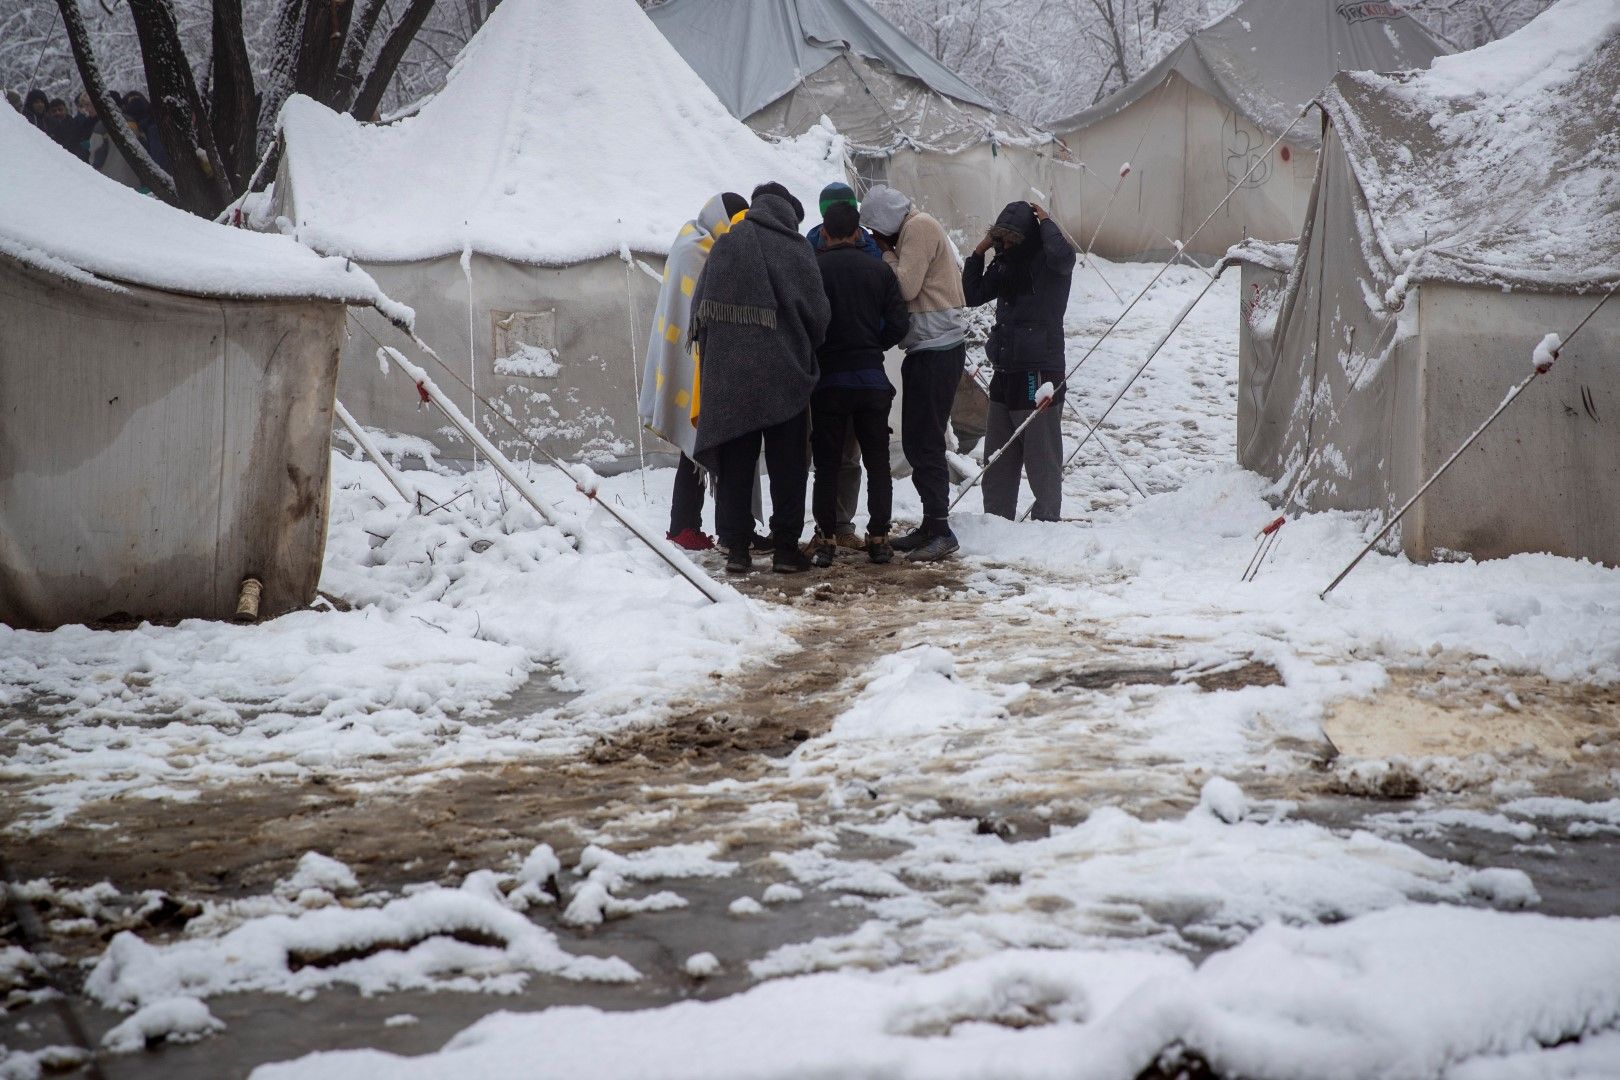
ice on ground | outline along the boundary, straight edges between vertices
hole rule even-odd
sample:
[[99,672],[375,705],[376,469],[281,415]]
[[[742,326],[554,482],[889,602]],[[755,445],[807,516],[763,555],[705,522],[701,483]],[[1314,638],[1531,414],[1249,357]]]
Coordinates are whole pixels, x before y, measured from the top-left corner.
[[694,978],[702,979],[710,977],[719,972],[720,965],[718,960],[712,952],[699,952],[688,957],[683,966],[686,973]]
[[108,1008],[138,1008],[173,997],[201,997],[250,990],[297,994],[332,985],[349,985],[366,994],[403,989],[440,988],[513,991],[535,972],[583,980],[630,981],[640,977],[633,967],[619,959],[570,955],[559,946],[554,935],[504,905],[472,891],[431,887],[373,908],[330,907],[294,914],[276,914],[253,918],[217,936],[190,936],[166,945],[152,945],[125,931],[115,937],[86,979],[85,993]]
[[1568,1049],[1537,1050],[1585,1038],[1582,1063],[1599,1072],[1620,1066],[1620,1047],[1610,1035],[1620,1016],[1620,920],[1558,920],[1532,915],[1410,907],[1323,927],[1266,926],[1238,946],[1196,967],[1177,957],[1124,951],[1016,950],[931,972],[908,968],[875,973],[836,973],[773,981],[717,1002],[688,1002],[630,1014],[568,1007],[527,1014],[499,1013],[479,1021],[433,1054],[409,1059],[367,1050],[317,1054],[255,1071],[254,1080],[343,1078],[367,1072],[414,1080],[523,1072],[536,1077],[598,1076],[766,1080],[815,1074],[877,1078],[1071,1077],[1131,1080],[1167,1049],[1183,1047],[1205,1057],[1220,1075],[1334,1077],[1340,1080],[1468,1075],[1460,1067],[1499,1067],[1507,1055],[1568,1062]]
[[296,897],[308,890],[322,891],[334,896],[349,895],[359,892],[360,885],[352,870],[345,864],[328,856],[310,850],[301,856],[293,873],[277,883],[277,891]]
[[161,1041],[180,1043],[194,1042],[225,1029],[225,1024],[214,1017],[205,1004],[195,997],[178,996],[157,999],[141,1006],[131,1015],[110,1029],[102,1038],[102,1046],[114,1053],[129,1053],[146,1049],[149,1044]]

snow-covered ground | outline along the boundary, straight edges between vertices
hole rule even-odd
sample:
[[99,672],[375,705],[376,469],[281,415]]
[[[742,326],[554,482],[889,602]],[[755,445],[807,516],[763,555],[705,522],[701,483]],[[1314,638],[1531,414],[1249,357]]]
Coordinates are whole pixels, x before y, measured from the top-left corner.
[[[1276,1077],[1540,1077],[1620,1075],[1620,921],[1539,915],[1546,884],[1505,860],[1418,844],[1463,828],[1498,837],[1508,854],[1620,834],[1620,808],[1553,788],[1552,774],[1613,789],[1614,747],[1575,731],[1557,761],[1514,745],[1411,762],[1331,750],[1322,728],[1349,701],[1380,709],[1413,670],[1467,689],[1479,715],[1528,716],[1525,687],[1593,688],[1620,682],[1620,572],[1546,555],[1422,567],[1375,553],[1325,602],[1316,595],[1365,541],[1367,516],[1323,513],[1292,520],[1256,582],[1241,581],[1277,491],[1234,466],[1236,280],[1218,284],[1103,427],[1145,497],[1089,447],[1067,481],[1064,524],[1012,524],[980,516],[972,494],[957,522],[964,558],[939,587],[906,592],[898,568],[844,604],[816,604],[817,578],[752,583],[749,601],[711,605],[577,498],[564,477],[537,468],[535,482],[590,524],[579,554],[488,476],[416,475],[447,510],[410,516],[371,465],[338,456],[324,591],[347,610],[312,610],[251,628],[195,622],[123,632],[0,633],[1,782],[14,836],[37,836],[115,798],[183,802],[224,786],[308,779],[377,793],[394,776],[423,785],[480,765],[549,763],[579,769],[597,740],[657,729],[680,697],[729,709],[762,665],[859,654],[820,694],[826,718],[786,755],[688,778],[673,769],[600,812],[574,849],[513,842],[509,858],[402,889],[377,888],[332,860],[308,855],[269,895],[206,901],[181,935],[119,934],[90,964],[87,994],[130,1015],[109,1047],[217,1031],[207,1000],[246,990],[308,996],[338,985],[378,994],[424,987],[507,992],[547,979],[592,983],[740,978],[734,995],[624,1013],[580,1006],[486,1017],[425,1058],[366,1051],[321,1053],[258,1070],[259,1078],[498,1076],[1137,1076],[1163,1054],[1205,1057],[1221,1075]],[[779,938],[745,956],[720,937],[671,958],[668,973],[569,947],[606,920],[656,921],[688,906],[698,882],[733,883],[732,925],[788,925],[817,897],[850,916],[845,929]],[[1175,267],[1081,369],[1073,400],[1093,420],[1205,277],[1200,269]],[[1429,784],[1428,797],[1346,823],[1312,817],[1311,800],[1402,768]],[[1075,360],[1121,308],[1094,270],[1080,270],[1068,317]],[[662,526],[669,471],[612,477],[602,495]],[[905,620],[874,643],[862,618],[887,587]],[[1115,290],[1134,296],[1156,267],[1099,263]],[[509,694],[537,684],[556,692],[541,709],[513,708]],[[900,481],[897,514],[916,518],[915,492]],[[76,900],[94,926],[105,903]],[[861,590],[854,567],[837,587]]]

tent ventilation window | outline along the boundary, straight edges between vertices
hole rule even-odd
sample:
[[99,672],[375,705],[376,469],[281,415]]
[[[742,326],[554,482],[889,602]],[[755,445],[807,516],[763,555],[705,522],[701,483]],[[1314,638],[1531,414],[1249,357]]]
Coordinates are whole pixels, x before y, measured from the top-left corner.
[[493,366],[496,373],[504,376],[551,379],[557,377],[560,372],[555,309],[539,312],[515,312],[492,310],[490,314],[492,329]]

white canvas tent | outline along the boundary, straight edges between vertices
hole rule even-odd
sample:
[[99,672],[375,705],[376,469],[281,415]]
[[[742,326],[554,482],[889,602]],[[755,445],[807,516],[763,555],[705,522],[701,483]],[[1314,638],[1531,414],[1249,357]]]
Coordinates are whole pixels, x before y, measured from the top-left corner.
[[[1215,258],[1243,239],[1284,240],[1298,236],[1315,171],[1320,129],[1314,118],[1299,122],[1275,150],[1267,150],[1339,70],[1397,71],[1424,68],[1446,51],[1423,27],[1392,4],[1365,0],[1249,0],[1190,36],[1159,62],[1108,99],[1052,126],[1087,167],[1067,205],[1082,208],[1069,227],[1084,244],[1096,236],[1094,251],[1113,258],[1167,253],[1196,229],[1236,184],[1243,183],[1230,202],[1186,249]],[[1131,170],[1122,183],[1118,177],[1126,163]]]
[[334,388],[346,304],[387,304],[368,275],[281,238],[230,229],[170,208],[93,171],[9,110],[0,110],[0,369],[0,622],[26,628],[119,618],[227,617],[234,612],[240,582],[250,575],[263,582],[261,614],[275,614],[305,605],[314,597],[325,541]]
[[[608,470],[637,461],[637,371],[655,304],[661,262],[678,230],[716,193],[777,179],[796,192],[812,215],[821,185],[842,177],[842,149],[825,131],[775,147],[735,120],[629,0],[505,0],[462,52],[443,89],[409,117],[387,125],[362,124],[303,97],[290,99],[279,119],[285,149],[268,211],[256,215],[324,252],[352,257],[418,314],[418,333],[459,375],[550,451]],[[471,459],[471,448],[430,412],[419,410],[409,384],[379,371],[376,342],[362,330],[351,336],[340,381],[342,398],[363,424],[427,439],[451,461]],[[437,381],[499,446],[527,450],[447,375]],[[375,318],[365,327],[437,374],[437,368]]]
[[[1564,0],[1513,36],[1413,75],[1342,74],[1320,99],[1327,117],[1322,163],[1300,244],[1244,248],[1238,440],[1240,462],[1297,490],[1305,507],[1385,510],[1402,504],[1531,370],[1531,353],[1546,333],[1568,334],[1620,274],[1620,7],[1608,0]],[[1588,323],[1560,359],[1460,460],[1401,523],[1402,548],[1414,560],[1454,551],[1487,558],[1535,550],[1620,564],[1620,301]]]
[[827,117],[848,143],[858,191],[879,182],[898,187],[965,240],[976,240],[1007,201],[1038,198],[1049,203],[1073,170],[1066,149],[1050,135],[1002,111],[991,99],[933,58],[862,0],[668,0],[647,10],[656,25],[738,119],[773,139],[800,134]]

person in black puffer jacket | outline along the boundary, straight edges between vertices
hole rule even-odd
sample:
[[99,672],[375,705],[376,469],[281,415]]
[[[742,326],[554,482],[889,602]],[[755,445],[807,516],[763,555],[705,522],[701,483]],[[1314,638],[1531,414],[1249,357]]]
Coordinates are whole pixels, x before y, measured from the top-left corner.
[[823,241],[816,258],[831,311],[826,337],[817,352],[821,375],[811,398],[812,456],[816,470],[811,503],[817,527],[814,560],[817,566],[830,566],[834,558],[839,517],[839,465],[851,430],[859,445],[868,483],[868,522],[865,548],[872,563],[888,563],[894,555],[888,537],[891,524],[893,485],[890,468],[888,416],[895,391],[883,368],[884,351],[900,343],[910,328],[910,315],[895,273],[886,263],[863,252],[858,212],[849,202],[829,205],[824,212]]
[[[1026,469],[1035,497],[1032,518],[1056,522],[1061,514],[1063,445],[1060,422],[1065,368],[1063,324],[1076,257],[1074,249],[1042,207],[1025,201],[1008,204],[965,264],[962,275],[964,296],[969,307],[996,301],[996,321],[985,350],[993,366],[985,448],[986,460],[1007,443],[1013,431],[1038,408],[1038,389],[1049,381],[1057,392],[1030,427],[983,476],[984,512],[1011,519],[1015,516],[1020,480]],[[986,268],[986,253],[994,247],[996,258]]]

